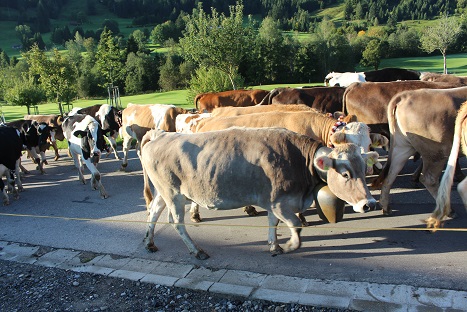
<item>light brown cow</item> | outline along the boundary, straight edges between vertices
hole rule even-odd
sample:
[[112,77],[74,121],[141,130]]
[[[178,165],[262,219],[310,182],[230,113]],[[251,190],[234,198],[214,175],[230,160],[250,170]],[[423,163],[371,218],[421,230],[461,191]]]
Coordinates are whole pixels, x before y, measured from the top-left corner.
[[207,118],[201,121],[196,128],[196,132],[204,132],[225,129],[235,126],[256,128],[271,127],[281,127],[308,136],[329,146],[345,143],[354,143],[361,147],[363,151],[368,152],[371,142],[368,126],[360,122],[354,122],[347,124],[338,121],[326,115],[315,110],[309,110],[307,111],[277,112],[275,111],[242,115],[230,117],[213,117]]
[[124,156],[122,161],[121,170],[125,170],[128,164],[128,151],[129,151],[132,139],[136,139],[137,143],[135,147],[139,157],[140,153],[139,143],[146,132],[152,129],[159,129],[170,132],[175,132],[176,129],[175,122],[177,114],[187,113],[187,110],[173,105],[158,104],[146,105],[142,105],[129,103],[127,107],[122,112],[122,126],[120,129],[120,135],[123,139],[123,152]]
[[439,82],[458,84],[460,85],[467,86],[467,77],[463,76],[458,76],[450,74],[443,74],[427,72],[425,72],[421,74],[420,80],[424,81]]
[[[366,205],[373,207],[376,203],[365,183],[365,156],[374,157],[374,152],[362,155],[359,147],[352,144],[344,144],[319,157],[320,145],[309,138],[285,129],[269,128],[265,129],[234,128],[225,130],[203,133],[185,134],[164,132],[160,130],[152,130],[145,135],[142,142],[142,159],[144,182],[144,194],[149,212],[148,227],[145,240],[148,251],[157,251],[154,241],[155,224],[166,206],[169,211],[169,218],[192,255],[201,260],[208,259],[208,254],[198,247],[187,233],[184,223],[185,207],[187,199],[206,207],[223,210],[233,209],[247,205],[259,206],[268,211],[269,229],[268,241],[270,252],[274,254],[296,250],[301,246],[301,220],[295,215],[308,209],[313,200],[313,189],[322,182],[319,172],[325,175],[330,190],[338,197],[357,208]],[[290,229],[291,237],[282,250],[277,240],[277,225],[281,219]],[[154,199],[150,186],[151,181],[158,194]]]
[[456,115],[461,105],[467,98],[467,86],[449,89],[424,89],[401,92],[394,97],[389,104],[388,109],[389,128],[391,133],[388,159],[384,169],[373,183],[374,186],[381,186],[381,192],[380,203],[385,214],[390,214],[391,210],[389,206],[389,195],[392,184],[410,156],[418,152],[423,160],[422,174],[420,180],[425,186],[433,197],[436,198],[439,185],[439,179],[444,168],[451,148]]
[[26,120],[33,120],[39,123],[44,122],[50,127],[53,132],[54,140],[49,140],[49,144],[53,147],[55,155],[55,161],[60,158],[57,145],[56,140],[62,141],[65,139],[62,128],[62,124],[64,120],[63,116],[59,115],[55,115],[25,115],[24,118]]
[[234,90],[219,92],[214,92],[202,93],[197,95],[194,100],[194,104],[198,111],[203,113],[210,112],[217,107],[231,106],[235,106],[239,107],[256,105],[262,101],[262,100],[269,92],[265,90],[256,89],[252,90]]
[[[450,153],[447,166],[440,183],[436,200],[436,207],[431,217],[427,221],[427,226],[429,227],[438,228],[445,217],[449,216],[451,212],[450,198],[451,196],[451,188],[453,183],[456,164],[460,153],[467,156],[467,102],[464,102],[461,107],[456,118],[452,147]],[[463,179],[457,186],[457,190],[460,195],[465,207],[467,207],[467,179]]]
[[271,104],[269,105],[258,105],[246,107],[222,107],[216,108],[211,112],[211,117],[230,117],[243,115],[255,113],[263,113],[275,111],[278,112],[308,111],[313,111],[318,112],[318,111],[306,105],[302,104],[285,105],[281,104]]

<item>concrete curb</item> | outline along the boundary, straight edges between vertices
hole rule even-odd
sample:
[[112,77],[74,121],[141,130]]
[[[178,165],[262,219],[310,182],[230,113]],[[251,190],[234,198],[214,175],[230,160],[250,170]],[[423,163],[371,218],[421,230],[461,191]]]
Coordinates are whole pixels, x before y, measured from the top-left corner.
[[0,259],[4,260],[69,270],[77,272],[85,272],[167,286],[172,286],[217,293],[278,302],[367,311],[467,311],[467,292],[454,290],[361,282],[335,281],[328,280],[308,279],[279,275],[262,274],[244,271],[223,269],[214,271],[202,267],[143,259],[139,259],[108,255],[92,254],[85,252],[64,249],[46,248],[15,243],[0,241]]

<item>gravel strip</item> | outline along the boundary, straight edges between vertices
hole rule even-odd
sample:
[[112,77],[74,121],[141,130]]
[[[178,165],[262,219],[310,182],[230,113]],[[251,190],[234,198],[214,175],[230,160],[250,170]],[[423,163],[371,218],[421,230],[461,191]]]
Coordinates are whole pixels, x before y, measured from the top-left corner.
[[195,311],[271,311],[275,312],[292,311],[334,311],[338,312],[351,310],[332,309],[292,304],[287,304],[244,298],[220,295],[174,287],[167,287],[105,276],[46,267],[9,261],[0,260],[0,311],[18,312],[23,311],[154,311],[178,311],[182,312]]

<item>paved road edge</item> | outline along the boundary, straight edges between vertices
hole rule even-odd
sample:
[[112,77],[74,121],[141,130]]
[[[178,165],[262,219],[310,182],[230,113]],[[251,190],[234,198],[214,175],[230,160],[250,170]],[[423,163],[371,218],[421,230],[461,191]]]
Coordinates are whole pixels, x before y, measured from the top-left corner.
[[363,311],[411,311],[418,310],[465,311],[467,304],[467,292],[455,290],[362,282],[354,282],[298,278],[284,275],[273,275],[226,269],[217,270],[191,265],[173,263],[103,254],[98,254],[82,251],[29,245],[5,241],[0,241],[0,259],[80,272],[85,272],[149,283],[244,297],[254,299],[268,300],[277,302],[338,308],[345,308]]

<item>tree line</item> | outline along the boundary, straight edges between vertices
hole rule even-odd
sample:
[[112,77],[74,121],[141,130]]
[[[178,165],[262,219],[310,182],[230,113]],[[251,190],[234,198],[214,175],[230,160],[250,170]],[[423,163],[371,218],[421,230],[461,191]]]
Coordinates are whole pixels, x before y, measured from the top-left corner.
[[[229,6],[228,14],[210,7],[207,11],[200,2],[191,14],[185,14],[173,22],[168,20],[149,29],[136,29],[126,39],[121,35],[118,23],[111,20],[103,21],[100,30],[90,34],[85,32],[79,27],[51,37],[61,40],[66,50],[47,50],[24,24],[17,26],[17,32],[29,45],[20,58],[9,58],[5,51],[0,51],[0,98],[16,104],[30,107],[44,101],[67,103],[78,97],[83,98],[106,97],[108,86],[119,86],[121,94],[128,95],[179,89],[190,89],[188,103],[199,92],[226,90],[264,84],[321,82],[329,71],[354,71],[357,63],[377,69],[382,58],[421,56],[436,51],[445,56],[448,46],[451,52],[464,52],[467,35],[467,19],[445,16],[437,21],[443,27],[427,29],[421,32],[397,25],[363,28],[355,24],[339,26],[327,18],[315,24],[305,40],[292,34],[283,32],[280,21],[268,16],[260,22],[250,15],[245,16],[243,4],[239,3]],[[148,42],[165,47],[165,52],[156,52],[148,49]]]

